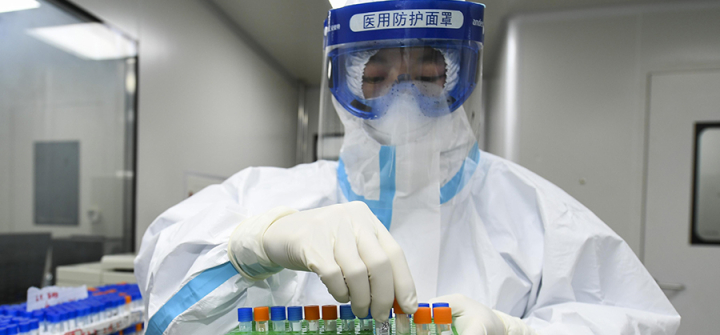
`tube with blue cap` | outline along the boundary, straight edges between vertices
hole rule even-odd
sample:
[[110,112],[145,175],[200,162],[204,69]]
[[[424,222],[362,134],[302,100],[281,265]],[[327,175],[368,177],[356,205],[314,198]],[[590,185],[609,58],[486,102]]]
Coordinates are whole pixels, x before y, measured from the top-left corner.
[[274,306],[270,308],[270,315],[272,323],[272,328],[273,332],[284,332],[287,330],[286,313],[286,308],[283,306]]
[[302,307],[298,306],[291,306],[287,307],[287,311],[289,324],[289,330],[294,333],[298,333],[302,332],[302,328],[303,312]]
[[248,334],[252,332],[253,311],[252,308],[247,307],[245,308],[238,308],[238,321],[239,323],[238,332],[242,333],[246,333]]
[[355,320],[356,318],[352,310],[351,305],[340,305],[341,332],[350,334],[354,334],[356,330]]

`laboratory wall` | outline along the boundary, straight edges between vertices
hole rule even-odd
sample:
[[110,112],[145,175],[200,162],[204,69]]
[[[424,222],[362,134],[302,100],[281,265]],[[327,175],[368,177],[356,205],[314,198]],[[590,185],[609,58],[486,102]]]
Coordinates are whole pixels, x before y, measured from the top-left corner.
[[305,151],[302,159],[303,160],[297,163],[309,163],[314,161],[315,155],[315,149],[316,137],[318,133],[319,114],[320,106],[320,87],[314,86],[307,86],[305,89],[305,110],[307,117],[307,129],[305,139]]
[[228,177],[246,167],[263,165],[289,167],[295,163],[297,116],[297,84],[268,63],[242,39],[232,25],[219,18],[207,2],[194,0],[162,1],[128,0],[124,1],[72,0],[76,4],[131,35],[139,41],[138,129],[136,243],[137,249],[147,227],[162,212],[187,197],[187,178],[207,175],[212,180]]
[[669,71],[719,69],[720,63],[720,3],[683,2],[672,4],[612,7],[583,10],[518,15],[509,21],[497,77],[490,79],[488,142],[489,151],[517,162],[553,182],[582,202],[625,239],[635,252],[641,255],[642,243],[646,132],[649,75]]

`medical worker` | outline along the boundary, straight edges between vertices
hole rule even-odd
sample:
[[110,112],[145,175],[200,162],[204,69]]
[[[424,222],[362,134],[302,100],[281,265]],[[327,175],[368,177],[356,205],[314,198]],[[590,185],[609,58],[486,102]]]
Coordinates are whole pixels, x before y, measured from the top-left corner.
[[588,209],[548,181],[513,163],[478,149],[484,5],[455,1],[383,1],[348,6],[330,11],[325,28],[325,65],[321,95],[320,153],[330,152],[326,144],[344,133],[338,161],[320,161],[287,169],[267,167],[244,169],[220,185],[211,186],[166,211],[147,228],[134,268],[147,307],[147,334],[223,334],[235,326],[237,306],[298,305],[350,303],[358,318],[370,312],[376,320],[385,321],[395,298],[406,313],[414,313],[418,302],[449,302],[460,335],[555,334],[674,334],[681,319],[629,246]]

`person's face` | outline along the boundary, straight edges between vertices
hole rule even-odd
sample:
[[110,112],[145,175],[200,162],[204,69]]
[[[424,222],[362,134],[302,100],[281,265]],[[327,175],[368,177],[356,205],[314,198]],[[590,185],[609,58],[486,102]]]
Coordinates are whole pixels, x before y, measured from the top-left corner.
[[376,98],[387,94],[394,84],[401,81],[412,81],[421,93],[430,96],[439,96],[442,92],[446,78],[445,60],[441,52],[430,47],[413,47],[411,48],[388,48],[379,50],[367,63],[362,78],[363,82],[362,90],[366,99]]

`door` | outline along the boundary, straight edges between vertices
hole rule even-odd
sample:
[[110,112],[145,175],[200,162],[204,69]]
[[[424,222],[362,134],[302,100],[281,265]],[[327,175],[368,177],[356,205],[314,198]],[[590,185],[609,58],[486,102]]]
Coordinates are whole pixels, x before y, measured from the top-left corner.
[[[656,279],[682,317],[681,326],[678,335],[717,334],[720,327],[720,244],[711,244],[692,244],[693,209],[698,200],[692,196],[698,193],[694,187],[696,166],[695,161],[696,127],[720,122],[720,70],[686,71],[655,74],[650,77],[650,89],[648,121],[647,174],[646,192],[644,260],[647,268]],[[702,152],[715,154],[720,153],[720,144],[702,143]],[[705,199],[704,203],[715,201],[720,207],[720,193],[716,193],[713,199]],[[703,141],[714,138],[705,135]],[[714,217],[715,222],[720,221],[720,217]]]

